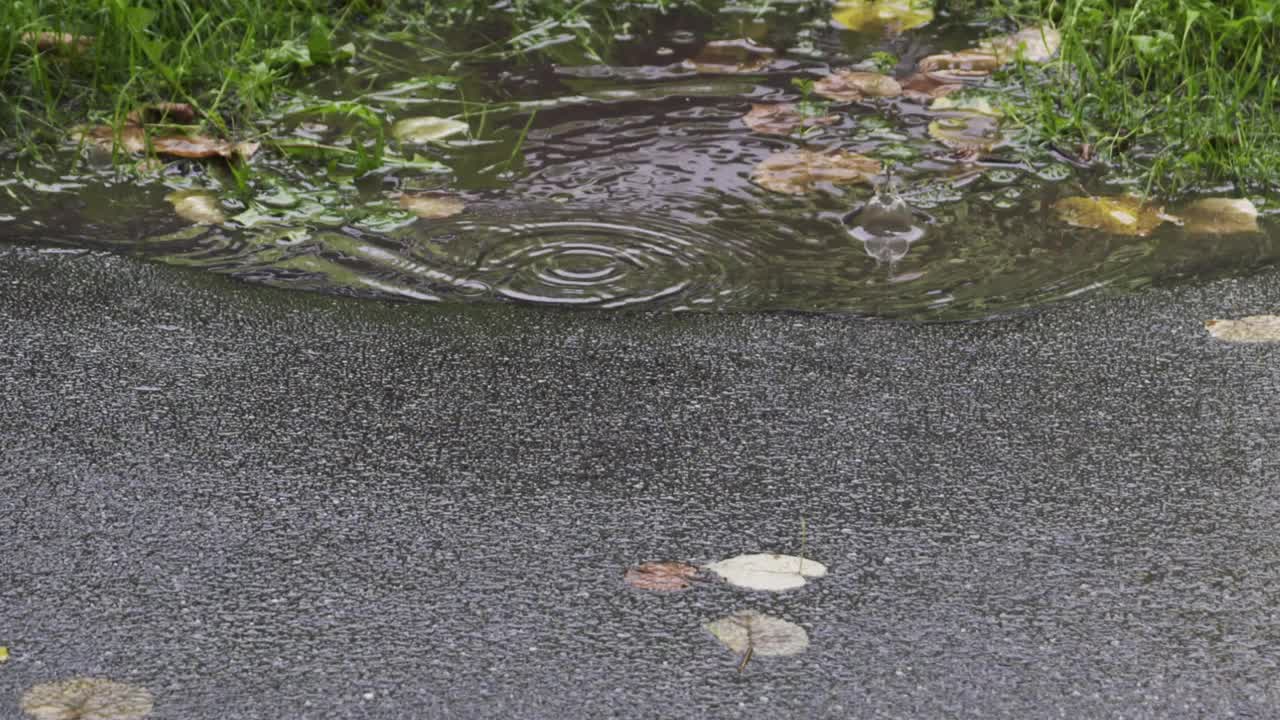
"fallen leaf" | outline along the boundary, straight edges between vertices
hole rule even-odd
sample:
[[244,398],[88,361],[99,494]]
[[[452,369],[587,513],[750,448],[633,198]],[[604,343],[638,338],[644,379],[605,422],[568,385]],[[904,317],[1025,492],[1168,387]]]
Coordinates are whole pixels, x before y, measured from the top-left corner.
[[951,94],[934,99],[929,108],[932,111],[944,111],[977,113],[993,117],[1001,117],[1005,114],[992,104],[990,98],[985,96],[968,94],[964,95]]
[[118,134],[111,126],[83,127],[72,130],[71,137],[75,142],[90,144],[106,152],[111,152],[118,140],[120,148],[126,152],[134,154],[142,154],[146,152],[147,146],[145,130],[140,127],[127,125],[120,128]]
[[707,565],[706,569],[715,573],[731,584],[748,589],[770,591],[783,591],[804,586],[809,578],[824,577],[828,571],[824,564],[796,556],[767,553],[742,555]]
[[968,154],[980,155],[989,152],[1003,143],[1003,137],[1000,131],[1000,118],[976,112],[962,112],[939,118],[929,124],[928,129],[930,136],[949,148]]
[[828,99],[842,101],[857,101],[865,97],[894,97],[902,94],[902,86],[892,77],[878,73],[848,70],[843,70],[831,74],[815,82],[812,90],[817,94]]
[[441,219],[457,215],[464,211],[466,207],[465,203],[459,198],[441,193],[427,193],[429,194],[401,195],[398,201],[401,207],[424,219]]
[[682,66],[700,73],[717,74],[736,74],[757,72],[767,67],[774,60],[775,53],[773,49],[759,45],[748,39],[716,41],[708,42],[695,57],[683,61]]
[[746,657],[750,654],[765,656],[786,656],[799,654],[808,649],[809,636],[803,627],[785,620],[753,611],[741,611],[704,625],[705,629],[736,654]]
[[59,50],[68,50],[76,52],[84,52],[92,46],[94,38],[90,36],[78,36],[71,33],[39,32],[27,32],[20,36],[23,43],[29,45],[34,45],[38,51]]
[[1059,199],[1053,206],[1060,219],[1072,226],[1101,230],[1112,234],[1134,236],[1146,236],[1169,218],[1163,213],[1163,209],[1136,196],[1127,195],[1110,197],[1070,197]]
[[840,0],[833,9],[832,19],[835,24],[846,29],[858,31],[882,31],[899,32],[922,26],[932,21],[934,17],[931,1],[923,0]]
[[441,141],[450,137],[468,132],[469,128],[467,123],[453,119],[428,116],[403,119],[393,124],[392,133],[395,138],[404,142],[417,143],[421,144]]
[[672,592],[689,588],[699,572],[697,566],[675,561],[665,561],[661,562],[646,562],[627,569],[623,580],[629,585],[639,589],[663,592]]
[[801,112],[795,104],[787,103],[778,104],[753,104],[750,111],[741,119],[754,132],[765,134],[787,135],[796,129],[830,125],[838,122],[839,117],[835,115],[815,115]]
[[985,79],[1003,64],[1001,59],[997,54],[978,50],[963,50],[957,52],[931,55],[921,59],[917,66],[919,71],[942,83],[960,83]]
[[135,720],[145,717],[153,710],[153,695],[144,688],[100,678],[75,678],[68,680],[35,685],[24,693],[20,702],[21,709],[36,720]]
[[917,72],[900,82],[905,97],[918,101],[925,102],[948,95],[966,87],[963,83],[955,82],[948,82],[933,78],[926,74]]
[[190,124],[196,120],[197,114],[194,108],[190,104],[165,102],[152,104],[131,111],[126,117],[126,123],[133,125],[153,124],[169,122],[183,124]]
[[8,662],[9,657],[9,652],[8,648],[4,646],[0,646],[0,663]]
[[869,183],[873,177],[881,172],[881,165],[878,160],[842,150],[825,153],[803,150],[792,150],[772,154],[752,170],[752,180],[768,190],[785,194],[803,194],[810,191],[819,183],[847,184]]
[[1205,198],[1193,202],[1182,209],[1178,214],[1188,233],[1198,234],[1222,235],[1259,232],[1257,208],[1248,199],[1214,198]]
[[1003,61],[1007,62],[1020,57],[1028,62],[1043,63],[1051,59],[1057,52],[1061,44],[1061,35],[1059,31],[1046,25],[1038,27],[1029,27],[1011,35],[993,37],[979,43],[979,48],[983,51],[995,54]]
[[189,190],[171,193],[165,197],[174,207],[175,211],[179,216],[196,224],[216,225],[225,223],[226,219],[215,194],[206,191],[196,190]]
[[[168,135],[150,137],[150,146],[156,153],[176,157],[198,159],[215,157],[249,159],[260,147],[260,143],[246,142],[230,142],[199,135]],[[79,128],[71,134],[74,141],[89,142],[110,153],[118,138],[119,146],[127,152],[135,154],[145,153],[149,145],[145,129],[136,125],[125,125],[117,131],[108,125],[89,128]]]
[[1205,327],[1214,338],[1227,342],[1240,343],[1280,342],[1280,316],[1272,315],[1247,316],[1239,319],[1218,319],[1205,321]]

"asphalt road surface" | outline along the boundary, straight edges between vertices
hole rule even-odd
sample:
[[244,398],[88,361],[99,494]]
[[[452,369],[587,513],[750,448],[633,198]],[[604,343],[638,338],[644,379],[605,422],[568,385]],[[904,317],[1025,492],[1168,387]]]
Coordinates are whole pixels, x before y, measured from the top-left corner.
[[[1280,273],[1117,298],[1094,297],[997,323],[925,326],[799,315],[608,315],[517,308],[398,305],[285,292],[112,256],[56,253],[0,248],[0,647],[0,718],[20,718],[19,697],[33,684],[86,675],[142,685],[155,696],[154,717],[174,720],[332,718],[890,718],[1277,717],[1280,698],[1280,346],[1225,345],[1209,338],[1201,321],[1280,308]],[[801,553],[829,565],[829,576],[774,595],[708,582],[676,595],[642,592],[623,585],[625,567],[649,559],[707,562],[756,550]],[[750,608],[802,625],[812,644],[802,655],[754,658],[744,667],[702,625]]]

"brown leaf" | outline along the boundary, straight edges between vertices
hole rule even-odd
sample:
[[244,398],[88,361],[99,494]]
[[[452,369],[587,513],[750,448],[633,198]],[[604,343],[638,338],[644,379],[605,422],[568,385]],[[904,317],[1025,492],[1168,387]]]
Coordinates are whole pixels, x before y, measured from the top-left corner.
[[902,94],[903,88],[894,78],[879,73],[848,70],[843,70],[818,80],[814,85],[814,92],[826,98],[841,101],[857,101],[865,97],[894,97]]
[[830,125],[838,122],[839,117],[835,115],[810,115],[800,112],[796,105],[789,103],[779,104],[753,104],[751,109],[743,118],[743,122],[754,132],[765,134],[787,135],[796,129]]
[[627,569],[623,579],[627,584],[638,589],[662,592],[672,592],[688,589],[699,573],[698,568],[690,564],[674,561],[663,561],[661,562],[646,562]]
[[126,116],[126,123],[133,125],[168,123],[189,124],[195,122],[197,114],[194,108],[186,103],[174,103],[167,102],[151,104],[134,110]]
[[929,135],[944,145],[974,159],[1002,144],[1003,137],[1000,131],[1000,117],[974,112],[960,112],[941,117],[929,124],[928,129]]
[[1060,199],[1052,205],[1061,220],[1073,226],[1099,230],[1116,235],[1146,236],[1169,218],[1160,207],[1133,195],[1107,197],[1069,197]]
[[942,83],[959,83],[984,79],[1003,64],[1003,60],[998,54],[979,50],[964,50],[959,52],[931,55],[921,59],[917,66],[919,71]]
[[934,78],[924,73],[915,73],[901,82],[904,97],[921,102],[927,102],[947,95],[953,92],[963,89],[965,85],[953,82],[949,83]]
[[1238,343],[1280,342],[1280,316],[1270,315],[1260,315],[1233,319],[1217,319],[1205,321],[1205,327],[1213,337],[1222,341]]
[[873,177],[881,172],[881,163],[877,160],[843,150],[821,153],[805,150],[793,150],[776,153],[768,157],[753,169],[752,180],[766,189],[779,193],[796,195],[807,193],[820,183],[844,184],[869,183]]
[[79,36],[69,33],[41,32],[27,32],[20,36],[22,43],[29,45],[34,45],[38,51],[65,50],[76,52],[83,52],[93,45],[94,38],[90,36]]
[[713,41],[707,43],[696,57],[684,60],[681,66],[700,73],[719,74],[730,74],[753,73],[768,67],[775,55],[775,50],[758,45],[748,39]]
[[441,193],[427,193],[414,195],[402,195],[399,199],[400,206],[421,218],[428,219],[441,219],[457,215],[464,211],[466,207],[465,203],[459,198]]
[[[248,159],[254,155],[260,147],[260,143],[248,142],[230,142],[199,135],[167,135],[150,137],[150,147],[158,154],[182,158],[201,159],[215,157]],[[72,138],[78,142],[90,142],[108,153],[112,150],[118,136],[120,146],[126,153],[141,154],[147,152],[148,145],[146,129],[135,125],[126,125],[121,127],[118,134],[111,126],[100,126],[89,128],[80,128],[72,133]]]

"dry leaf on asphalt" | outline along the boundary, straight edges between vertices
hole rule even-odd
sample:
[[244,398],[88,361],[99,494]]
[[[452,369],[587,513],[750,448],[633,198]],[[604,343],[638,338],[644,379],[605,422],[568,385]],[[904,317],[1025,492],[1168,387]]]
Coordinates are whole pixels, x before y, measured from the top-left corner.
[[400,195],[399,202],[401,207],[424,219],[441,219],[451,217],[462,213],[466,207],[465,203],[457,197],[441,193],[425,193],[427,194]]
[[695,57],[683,61],[682,66],[700,73],[717,74],[736,74],[757,72],[766,68],[774,60],[775,53],[773,49],[758,45],[747,39],[708,42]]
[[810,192],[820,183],[843,184],[870,183],[872,178],[881,172],[881,165],[878,160],[842,150],[824,153],[805,150],[791,150],[772,154],[752,170],[752,180],[766,189],[779,193],[796,195]]
[[59,50],[68,50],[76,52],[84,52],[92,46],[94,38],[90,36],[78,36],[71,33],[39,32],[27,32],[20,36],[22,43],[35,46],[38,51]]
[[932,3],[928,0],[839,0],[832,11],[832,20],[835,25],[854,31],[899,32],[922,26],[932,21],[934,17]]
[[848,70],[843,70],[831,74],[815,82],[812,90],[817,94],[828,99],[848,102],[860,100],[865,97],[894,97],[902,94],[902,86],[892,77],[878,73]]
[[820,578],[827,574],[826,566],[816,561],[796,556],[768,553],[742,555],[707,565],[706,569],[715,573],[731,584],[748,589],[779,592],[804,586],[809,578]]
[[1181,209],[1177,214],[1187,232],[1195,234],[1222,235],[1259,232],[1257,209],[1252,202],[1246,199],[1216,198],[1204,198],[1193,202]]
[[1146,236],[1169,218],[1160,207],[1133,195],[1107,197],[1069,197],[1060,199],[1052,205],[1061,220],[1072,226],[1099,230],[1117,235]]
[[1247,316],[1239,319],[1218,319],[1205,321],[1205,327],[1213,337],[1223,341],[1237,343],[1259,343],[1280,342],[1280,316],[1272,315]]
[[802,113],[795,104],[788,103],[777,104],[753,104],[750,111],[741,119],[752,131],[764,134],[787,135],[796,129],[831,125],[839,121],[839,117],[835,115],[818,115]]
[[677,561],[644,562],[625,571],[624,580],[627,584],[638,589],[665,592],[679,591],[689,588],[699,573],[699,569],[695,566]]
[[135,720],[146,717],[153,709],[153,695],[144,688],[100,678],[76,678],[68,680],[35,685],[22,696],[20,706],[28,716],[37,720]]
[[198,190],[190,190],[171,193],[165,197],[174,207],[175,211],[179,216],[196,224],[220,225],[224,223],[226,219],[216,195],[210,192]]
[[770,656],[786,656],[799,654],[808,649],[809,636],[803,627],[785,620],[753,611],[741,611],[704,625],[705,629],[733,652],[743,657],[745,662],[751,655]]

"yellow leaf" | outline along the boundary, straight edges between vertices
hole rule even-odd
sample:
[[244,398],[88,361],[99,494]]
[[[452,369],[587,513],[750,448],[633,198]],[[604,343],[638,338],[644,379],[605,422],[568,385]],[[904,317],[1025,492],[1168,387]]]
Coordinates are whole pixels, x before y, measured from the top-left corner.
[[1126,195],[1110,197],[1069,197],[1058,200],[1053,206],[1061,220],[1073,226],[1099,230],[1116,235],[1146,236],[1169,218],[1159,206],[1147,202],[1137,196]]
[[858,31],[904,31],[925,25],[933,20],[934,15],[931,3],[923,0],[840,0],[833,10],[832,19],[835,24],[846,29]]

